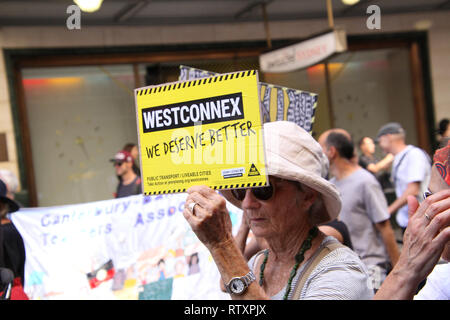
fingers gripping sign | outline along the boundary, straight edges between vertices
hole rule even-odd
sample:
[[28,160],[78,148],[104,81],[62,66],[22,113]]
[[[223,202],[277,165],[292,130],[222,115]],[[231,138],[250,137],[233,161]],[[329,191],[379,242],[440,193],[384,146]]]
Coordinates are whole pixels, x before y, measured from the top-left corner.
[[226,205],[225,199],[209,187],[205,186],[193,186],[187,190],[188,195],[183,213],[184,216],[199,239],[205,246],[210,247],[217,246],[232,239],[232,224]]

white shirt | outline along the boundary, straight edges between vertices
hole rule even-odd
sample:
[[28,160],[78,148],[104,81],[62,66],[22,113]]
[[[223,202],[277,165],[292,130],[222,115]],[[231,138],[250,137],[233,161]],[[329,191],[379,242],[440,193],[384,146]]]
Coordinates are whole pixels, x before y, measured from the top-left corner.
[[[431,163],[429,158],[424,151],[412,145],[408,145],[407,147],[395,156],[392,167],[392,177],[394,181],[395,190],[397,198],[401,196],[405,191],[409,183],[416,182],[420,182],[420,195],[418,200],[421,201],[421,196],[426,190],[429,183],[431,171]],[[406,228],[408,223],[408,206],[404,205],[397,211],[396,220],[400,227]]]
[[450,300],[450,263],[445,263],[436,265],[432,272],[430,273],[428,277],[425,285],[414,298],[416,300]]

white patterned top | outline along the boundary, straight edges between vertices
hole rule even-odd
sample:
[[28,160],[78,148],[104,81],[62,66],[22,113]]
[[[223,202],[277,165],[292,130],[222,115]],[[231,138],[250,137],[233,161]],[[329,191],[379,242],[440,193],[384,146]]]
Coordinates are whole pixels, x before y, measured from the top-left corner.
[[[328,254],[321,260],[310,274],[303,287],[300,296],[300,300],[367,300],[372,299],[374,292],[371,287],[367,268],[354,251],[344,246],[334,250]],[[296,275],[292,281],[290,294],[288,298],[292,299],[293,292],[300,275],[307,264],[303,263],[299,268]],[[321,248],[329,242],[338,242],[334,237],[328,236],[322,241],[321,245],[310,259],[313,259],[319,253]],[[254,270],[254,265],[260,253],[258,253],[249,260],[248,264],[255,274],[259,274],[258,270]],[[286,290],[286,286],[279,292],[270,298],[274,300],[282,300]]]

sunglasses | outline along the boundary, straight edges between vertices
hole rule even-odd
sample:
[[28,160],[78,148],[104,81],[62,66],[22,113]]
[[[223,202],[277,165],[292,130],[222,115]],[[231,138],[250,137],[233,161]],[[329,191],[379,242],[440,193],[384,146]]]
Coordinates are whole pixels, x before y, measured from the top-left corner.
[[116,166],[120,166],[118,167],[123,166],[121,165],[125,162],[121,161],[117,161],[113,163],[114,168]]
[[235,189],[230,190],[232,194],[238,201],[242,201],[245,197],[247,189],[250,189],[254,197],[260,200],[266,201],[270,199],[274,194],[274,188],[271,182],[269,186],[253,188]]

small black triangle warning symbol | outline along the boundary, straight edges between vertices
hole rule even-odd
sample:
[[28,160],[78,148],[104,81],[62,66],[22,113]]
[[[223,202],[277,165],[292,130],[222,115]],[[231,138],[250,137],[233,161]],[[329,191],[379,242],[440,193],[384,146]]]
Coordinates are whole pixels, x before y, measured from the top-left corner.
[[248,176],[256,176],[260,175],[260,174],[255,165],[253,164],[252,164],[249,171]]

